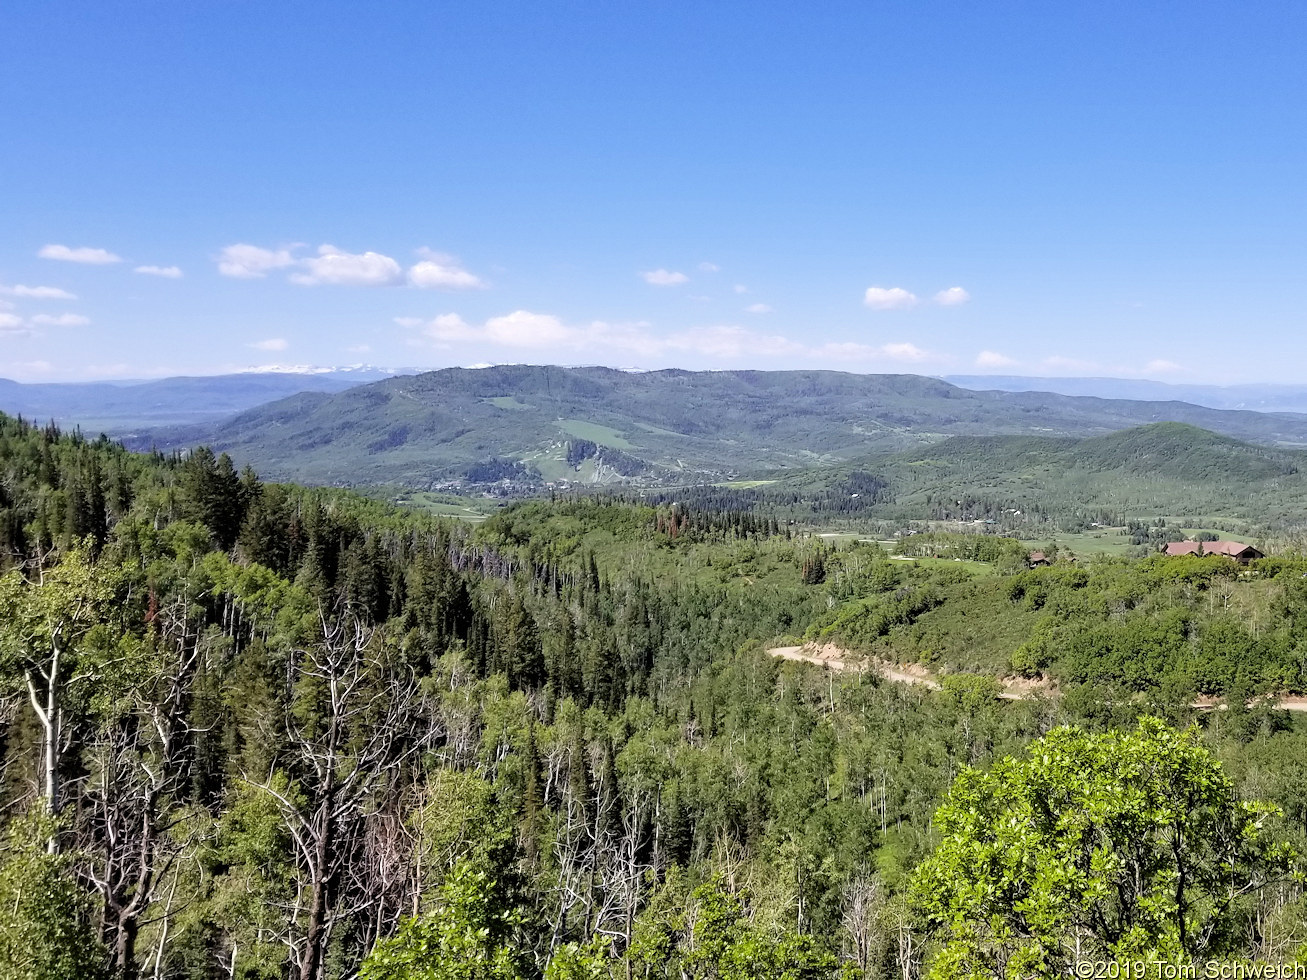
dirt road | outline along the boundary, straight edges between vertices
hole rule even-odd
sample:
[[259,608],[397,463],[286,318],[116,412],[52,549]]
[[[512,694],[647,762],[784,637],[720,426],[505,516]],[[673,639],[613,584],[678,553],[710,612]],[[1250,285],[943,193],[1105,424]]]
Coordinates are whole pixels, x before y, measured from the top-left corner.
[[[773,656],[789,660],[811,663],[838,672],[859,672],[873,670],[888,680],[901,683],[914,684],[938,691],[941,687],[938,677],[919,664],[895,664],[855,653],[832,643],[820,644],[809,643],[801,646],[788,646],[772,648],[768,652]],[[1017,677],[999,678],[1000,688],[999,697],[1006,700],[1021,700],[1041,695],[1057,696],[1056,686],[1045,680]],[[1276,709],[1307,712],[1307,696],[1283,696],[1274,703]],[[1199,698],[1192,704],[1195,708],[1224,710],[1224,704],[1213,698]]]

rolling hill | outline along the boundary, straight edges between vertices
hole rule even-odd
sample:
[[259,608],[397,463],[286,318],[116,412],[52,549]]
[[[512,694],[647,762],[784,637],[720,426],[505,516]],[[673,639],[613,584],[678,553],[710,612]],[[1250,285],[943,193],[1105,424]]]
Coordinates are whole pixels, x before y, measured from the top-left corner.
[[786,476],[762,486],[669,491],[669,497],[722,509],[775,510],[794,518],[920,520],[987,521],[1006,531],[1033,531],[1032,525],[1049,523],[1066,529],[1098,522],[1115,525],[1165,516],[1183,518],[1186,526],[1221,526],[1231,529],[1276,533],[1307,528],[1307,452],[1246,443],[1183,423],[1162,422],[1090,438],[1011,436],[957,436],[895,454],[866,456],[842,465]]
[[[1245,441],[1272,445],[1307,444],[1307,416],[1216,410],[1182,403],[1115,400],[1029,392],[969,391],[936,379],[910,375],[864,375],[825,371],[627,372],[598,367],[568,368],[517,365],[478,369],[450,369],[390,379],[336,393],[305,393],[254,408],[222,422],[149,433],[134,444],[179,448],[206,442],[274,477],[335,486],[393,482],[420,488],[463,478],[470,467],[490,461],[520,462],[533,480],[598,482],[620,479],[623,467],[645,484],[697,482],[836,464],[872,453],[888,454],[937,443],[951,435],[1075,437],[1094,436],[1160,421],[1180,421]],[[579,464],[568,462],[568,444],[593,443],[596,451]],[[487,472],[510,472],[494,465]]]

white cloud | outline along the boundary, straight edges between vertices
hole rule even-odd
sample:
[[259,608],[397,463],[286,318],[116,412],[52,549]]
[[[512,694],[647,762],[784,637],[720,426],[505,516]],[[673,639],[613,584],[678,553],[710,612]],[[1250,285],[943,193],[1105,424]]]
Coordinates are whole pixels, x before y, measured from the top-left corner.
[[91,323],[90,319],[81,315],[66,313],[57,315],[40,314],[31,318],[31,324],[37,326],[53,326],[62,327],[85,326]]
[[880,310],[906,309],[915,306],[919,299],[912,293],[900,287],[892,287],[888,288],[872,286],[865,291],[864,304],[871,309]]
[[410,268],[408,272],[408,281],[415,287],[429,289],[462,290],[467,289],[484,289],[488,286],[482,279],[463,268],[456,257],[436,252],[423,248],[418,251],[425,259]]
[[60,288],[47,286],[36,286],[15,285],[11,286],[0,286],[0,295],[10,296],[19,298],[42,299],[75,300],[77,297],[73,294]]
[[284,351],[289,347],[289,343],[285,339],[279,338],[272,338],[250,343],[245,346],[262,351]]
[[979,353],[975,360],[976,366],[983,368],[995,368],[1012,366],[1018,363],[1015,359],[994,351],[984,350]]
[[37,253],[39,257],[54,260],[96,265],[111,264],[123,261],[119,256],[103,249],[84,247],[71,248],[67,246],[58,244],[49,244],[42,247]]
[[773,312],[773,308],[766,304],[762,303],[756,303],[750,305],[745,308],[745,312],[757,314],[765,314]]
[[585,329],[566,327],[557,316],[520,310],[505,315],[489,318],[482,327],[473,327],[457,314],[445,314],[437,317],[428,324],[424,332],[434,340],[444,344],[477,341],[486,341],[497,345],[516,348],[539,348],[574,347],[582,344],[586,336]]
[[[735,358],[743,356],[782,357],[829,362],[909,363],[940,362],[948,359],[903,341],[876,346],[852,342],[836,342],[812,346],[778,335],[766,334],[736,325],[716,325],[664,335],[654,334],[644,322],[614,324],[598,321],[582,325],[567,325],[557,316],[520,310],[472,325],[455,313],[442,314],[424,325],[422,333],[441,348],[453,345],[487,344],[510,349],[547,351],[550,358],[564,350],[590,355],[602,350],[651,357],[672,354],[689,354],[717,358]],[[396,318],[402,326],[412,326],[411,318]]]
[[144,265],[135,267],[134,272],[142,274],[165,278],[176,279],[182,278],[183,274],[182,270],[176,266],[168,266],[164,267],[153,265]]
[[741,284],[735,284],[733,287],[734,292],[738,295],[746,294],[749,290],[745,285]]
[[712,262],[705,261],[698,264],[698,269],[701,271],[707,273],[715,273],[720,271],[720,267]]
[[288,249],[270,250],[251,245],[240,243],[223,248],[218,259],[218,269],[221,275],[233,278],[248,279],[265,277],[269,271],[288,267],[294,265],[296,261]]
[[959,286],[953,286],[935,293],[934,300],[937,304],[944,306],[957,306],[967,303],[971,297],[967,290]]
[[664,342],[668,349],[718,357],[734,357],[746,354],[769,356],[802,356],[805,351],[805,346],[781,336],[760,334],[742,327],[727,325],[673,334]]
[[908,342],[890,343],[876,349],[877,353],[892,360],[913,363],[918,363],[934,359],[934,355]]
[[412,328],[420,326],[425,322],[422,318],[408,316],[394,317],[392,321],[401,326],[408,328]]
[[672,286],[684,284],[689,281],[689,277],[683,273],[660,268],[656,270],[641,272],[640,276],[649,284],[659,286]]
[[17,315],[9,313],[0,313],[0,332],[11,333],[24,331],[25,323],[21,317]]
[[[224,248],[217,259],[219,271],[223,276],[248,279],[265,277],[272,270],[289,269],[289,281],[299,285],[393,286],[406,282],[417,288],[453,290],[484,289],[489,287],[484,280],[464,268],[456,257],[423,247],[416,250],[421,259],[406,271],[390,256],[374,251],[348,253],[328,244],[319,245],[316,256],[298,257],[292,253],[303,244],[272,250],[248,244],[235,244]],[[183,274],[175,267],[141,266],[137,272],[177,278]]]
[[1173,373],[1185,370],[1183,366],[1175,362],[1162,359],[1155,359],[1147,363],[1144,367],[1144,373]]
[[493,342],[508,346],[531,347],[548,347],[574,342],[576,338],[576,331],[564,325],[559,317],[520,310],[503,316],[493,317],[486,321],[485,330],[487,337]]
[[393,258],[376,252],[348,253],[326,244],[319,247],[317,257],[303,259],[299,264],[305,271],[292,274],[289,280],[300,285],[315,285],[324,284],[337,285],[380,286],[393,285],[402,280],[403,272],[400,266]]
[[[483,339],[483,335],[475,328],[465,322],[462,317],[455,313],[438,315],[425,327],[424,334],[441,343],[463,342]],[[406,321],[412,318],[401,318]]]

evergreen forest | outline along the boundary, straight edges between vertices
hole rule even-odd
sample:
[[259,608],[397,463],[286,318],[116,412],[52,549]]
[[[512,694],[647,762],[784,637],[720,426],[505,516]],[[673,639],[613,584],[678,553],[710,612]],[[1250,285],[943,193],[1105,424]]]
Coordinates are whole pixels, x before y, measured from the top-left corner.
[[[271,483],[206,448],[167,456],[0,418],[0,980],[536,980],[774,980],[1082,976],[1085,964],[1307,964],[1307,713],[1295,710],[1307,690],[1307,557],[1285,550],[1244,567],[1225,557],[1096,558],[1032,568],[1020,542],[995,535],[914,535],[896,546],[857,540],[837,544],[753,501],[567,495],[512,504],[477,525],[438,518],[340,490]],[[801,646],[842,650],[840,670],[772,655]],[[890,681],[881,667],[919,671],[930,683]]]

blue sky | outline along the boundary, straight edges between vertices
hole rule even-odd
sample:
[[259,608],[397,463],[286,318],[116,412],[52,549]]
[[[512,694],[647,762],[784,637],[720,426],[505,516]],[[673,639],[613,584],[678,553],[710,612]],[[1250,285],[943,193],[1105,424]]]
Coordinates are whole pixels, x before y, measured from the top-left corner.
[[261,364],[457,365],[514,362],[705,368],[833,368],[862,371],[1143,376],[1184,381],[1306,381],[1307,163],[1307,6],[1282,3],[689,3],[335,2],[8,0],[0,23],[0,375],[32,381],[208,373]]

